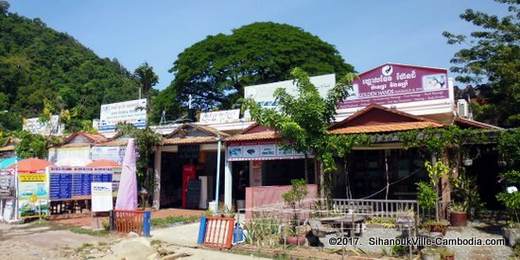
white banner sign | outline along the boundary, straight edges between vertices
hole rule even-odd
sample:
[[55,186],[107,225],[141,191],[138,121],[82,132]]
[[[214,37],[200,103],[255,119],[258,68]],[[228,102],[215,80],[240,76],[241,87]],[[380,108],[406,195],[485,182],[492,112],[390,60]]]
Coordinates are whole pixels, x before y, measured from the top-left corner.
[[139,100],[134,100],[122,102],[103,105],[101,106],[99,126],[99,131],[113,131],[118,123],[124,123],[131,124],[138,128],[143,128],[146,126],[146,122],[147,118],[146,115],[147,99],[137,99]]
[[204,112],[200,114],[200,117],[199,122],[205,124],[222,124],[227,123],[238,122],[240,119],[240,109],[235,109],[233,110],[228,110],[209,112]]
[[[274,96],[274,92],[279,88],[283,88],[291,95],[296,96],[298,92],[297,86],[295,85],[293,80],[286,80],[288,81],[283,81],[265,84],[250,86],[244,88],[244,94],[245,98],[251,98],[257,102],[261,107],[273,108],[277,106]],[[315,86],[322,97],[327,97],[328,91],[334,87],[336,83],[335,74],[328,74],[324,75],[311,77],[310,78],[311,83]]]
[[34,118],[24,119],[23,124],[23,130],[27,131],[33,134],[48,135],[63,135],[64,124],[59,124],[59,115],[52,115],[49,121],[45,122],[41,122],[38,118]]
[[91,182],[92,210],[94,212],[104,212],[109,211],[113,209],[112,182]]
[[[285,149],[281,146],[276,144],[267,144],[235,145],[231,144],[227,149],[228,157],[228,161],[243,161],[266,160],[296,159],[300,159],[305,158],[304,153],[299,153],[292,149]],[[313,157],[310,154],[309,157]]]
[[110,160],[120,163],[118,164],[122,164],[126,147],[127,146],[95,146],[91,148],[91,159],[94,160],[99,160],[101,159]]

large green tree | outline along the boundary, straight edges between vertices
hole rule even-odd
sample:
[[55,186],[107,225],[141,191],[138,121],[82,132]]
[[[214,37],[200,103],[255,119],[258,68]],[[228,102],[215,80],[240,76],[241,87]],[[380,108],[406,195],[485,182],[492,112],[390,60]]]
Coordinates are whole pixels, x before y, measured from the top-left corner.
[[[93,52],[65,33],[58,32],[48,27],[39,18],[29,19],[8,11],[9,5],[4,1],[0,1],[0,109],[8,111],[6,116],[0,116],[0,125],[6,129],[16,129],[20,127],[22,117],[34,117],[39,115],[44,107],[44,99],[52,102],[55,107],[71,111],[74,122],[78,125],[85,120],[99,117],[100,104],[127,100],[136,98],[138,83],[132,76],[117,60],[101,59]],[[14,119],[18,119],[17,123],[12,123]]]
[[474,110],[477,119],[508,127],[520,126],[520,17],[519,0],[494,0],[507,6],[508,15],[500,17],[471,9],[467,9],[459,16],[464,20],[480,28],[468,35],[458,35],[448,32],[443,33],[449,44],[459,44],[465,47],[456,53],[451,62],[456,65],[450,70],[460,74],[457,78],[459,82],[476,84],[481,102],[475,103]]
[[238,106],[237,100],[243,97],[243,86],[266,83],[289,79],[291,70],[296,67],[300,67],[311,75],[330,73],[336,73],[341,76],[348,72],[353,72],[353,67],[345,62],[334,46],[307,32],[300,28],[289,25],[270,22],[257,22],[233,30],[231,34],[220,34],[209,36],[205,39],[193,45],[181,52],[170,71],[176,76],[168,88],[172,88],[176,91],[166,90],[163,95],[177,93],[179,103],[185,105],[191,94],[193,100],[192,104],[197,108],[204,110],[209,110],[215,108],[230,108]]

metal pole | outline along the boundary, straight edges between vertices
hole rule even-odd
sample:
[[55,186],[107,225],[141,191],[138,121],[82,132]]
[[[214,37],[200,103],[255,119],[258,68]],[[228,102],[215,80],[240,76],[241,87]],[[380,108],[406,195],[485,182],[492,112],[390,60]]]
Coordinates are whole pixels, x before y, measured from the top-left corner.
[[220,177],[220,170],[221,152],[221,139],[219,134],[218,136],[217,155],[217,159],[216,184],[215,200],[216,202],[216,211],[219,212],[219,195]]
[[19,189],[18,165],[18,160],[16,152],[15,153],[15,197],[13,205],[14,205],[14,213],[15,211],[14,217],[14,221],[18,221],[19,220],[18,215],[19,214],[18,209]]

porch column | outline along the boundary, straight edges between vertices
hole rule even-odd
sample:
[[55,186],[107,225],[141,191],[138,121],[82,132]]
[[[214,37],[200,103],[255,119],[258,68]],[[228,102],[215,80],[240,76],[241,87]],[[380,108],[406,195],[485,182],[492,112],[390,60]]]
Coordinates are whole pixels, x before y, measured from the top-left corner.
[[226,148],[224,149],[225,157],[224,185],[224,204],[227,209],[232,209],[232,162],[228,161],[228,157],[227,150]]
[[161,180],[161,170],[162,150],[162,146],[156,146],[154,157],[154,192],[153,203],[152,207],[155,209],[159,209],[160,207],[160,200],[161,186],[160,188]]

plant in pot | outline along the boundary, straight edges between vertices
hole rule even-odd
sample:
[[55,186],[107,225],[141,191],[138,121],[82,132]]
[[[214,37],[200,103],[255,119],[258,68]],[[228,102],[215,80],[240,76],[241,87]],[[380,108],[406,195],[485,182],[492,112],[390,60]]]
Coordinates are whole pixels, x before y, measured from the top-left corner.
[[452,196],[455,201],[461,201],[457,204],[463,204],[456,207],[456,211],[460,214],[463,212],[459,209],[463,207],[466,214],[466,219],[474,219],[482,208],[484,208],[484,204],[481,199],[475,176],[470,176],[466,174],[462,171],[458,177],[450,180],[453,187],[453,192]]
[[450,169],[442,162],[431,163],[427,161],[425,164],[425,167],[428,173],[429,178],[428,182],[423,181],[418,183],[418,198],[417,198],[419,206],[424,210],[429,211],[434,210],[435,214],[435,219],[427,221],[423,224],[429,229],[430,232],[435,232],[442,233],[442,235],[445,235],[447,228],[448,223],[444,220],[440,220],[438,207],[439,201],[439,197],[438,192],[440,188],[440,179],[445,176],[446,176]]
[[507,186],[506,191],[498,193],[496,197],[498,201],[502,203],[507,208],[509,215],[509,222],[507,226],[503,228],[504,236],[509,244],[509,245],[514,246],[519,238],[520,240],[520,194],[517,187],[520,183],[520,171],[512,170],[502,174],[502,178]]
[[467,210],[466,206],[462,203],[455,202],[450,205],[450,222],[452,226],[466,226],[467,222]]
[[291,190],[281,195],[286,204],[292,208],[293,212],[288,232],[287,241],[288,244],[296,245],[300,245],[305,242],[305,238],[304,234],[300,234],[298,229],[299,223],[299,218],[297,212],[297,207],[300,206],[302,201],[306,196],[308,192],[305,180],[301,179],[292,179],[291,182]]

